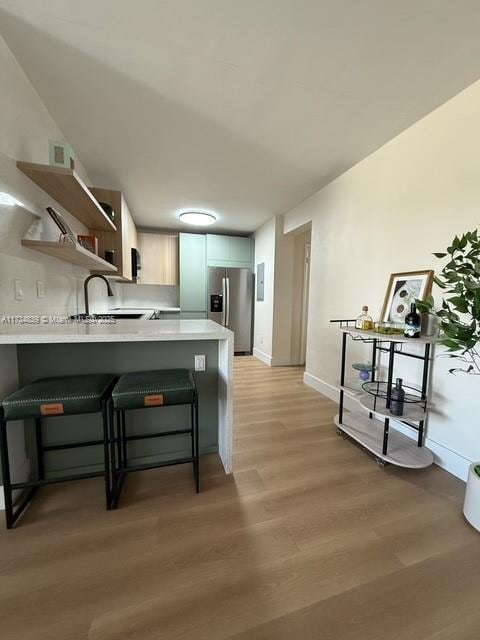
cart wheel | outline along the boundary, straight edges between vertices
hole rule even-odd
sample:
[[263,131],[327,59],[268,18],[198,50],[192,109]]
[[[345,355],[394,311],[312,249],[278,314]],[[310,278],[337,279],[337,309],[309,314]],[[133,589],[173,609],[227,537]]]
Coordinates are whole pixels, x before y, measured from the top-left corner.
[[380,458],[375,458],[375,461],[378,467],[383,468],[387,465],[386,461]]
[[338,427],[337,426],[336,431],[337,435],[342,437],[344,434],[344,432]]

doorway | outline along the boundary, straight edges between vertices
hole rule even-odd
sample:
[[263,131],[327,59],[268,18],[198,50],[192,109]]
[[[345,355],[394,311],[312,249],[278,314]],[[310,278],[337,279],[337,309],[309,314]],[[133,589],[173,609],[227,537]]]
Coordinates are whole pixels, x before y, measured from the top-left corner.
[[310,280],[311,246],[311,230],[310,225],[295,234],[294,241],[293,282],[291,318],[291,364],[304,366],[306,362],[308,323],[309,290]]

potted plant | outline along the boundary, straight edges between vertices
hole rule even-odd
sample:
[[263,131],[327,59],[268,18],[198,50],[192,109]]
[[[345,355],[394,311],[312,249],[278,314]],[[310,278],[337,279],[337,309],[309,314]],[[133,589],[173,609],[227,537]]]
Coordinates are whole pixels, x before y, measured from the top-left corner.
[[[441,259],[448,258],[448,261],[434,278],[435,284],[444,292],[440,310],[434,310],[434,301],[431,296],[426,302],[417,301],[417,308],[438,318],[440,327],[440,341],[447,349],[448,356],[456,361],[456,366],[450,369],[451,374],[461,373],[480,376],[480,354],[478,350],[480,339],[480,241],[477,229],[463,234],[461,237],[456,236],[445,252],[432,254]],[[480,462],[475,462],[470,467],[467,482],[464,510],[464,515],[471,525],[480,531]]]

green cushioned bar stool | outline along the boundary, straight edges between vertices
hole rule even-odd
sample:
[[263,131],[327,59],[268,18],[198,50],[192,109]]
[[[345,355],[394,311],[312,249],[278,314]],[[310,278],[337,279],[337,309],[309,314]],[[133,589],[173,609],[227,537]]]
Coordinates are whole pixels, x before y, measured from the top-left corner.
[[[198,398],[195,382],[191,371],[186,369],[168,369],[127,373],[120,377],[112,392],[111,411],[111,424],[116,426],[116,433],[111,433],[111,457],[114,462],[114,481],[112,489],[112,509],[117,507],[121,491],[126,474],[131,472],[180,464],[192,463],[193,467],[196,491],[199,492],[199,440],[198,417]],[[151,433],[127,435],[126,422],[126,410],[132,410],[158,408],[175,405],[190,405],[190,424],[187,428]],[[191,456],[147,464],[130,464],[128,458],[128,441],[175,436],[189,433],[191,440]]]
[[[94,374],[40,379],[21,388],[3,400],[0,409],[0,448],[5,504],[6,527],[10,529],[24,510],[39,487],[49,484],[80,479],[104,476],[107,508],[110,508],[112,477],[109,455],[109,435],[110,429],[108,403],[116,378],[109,374]],[[36,448],[38,471],[38,479],[14,484],[11,479],[8,447],[7,426],[11,421],[35,419]],[[102,413],[103,434],[101,439],[57,445],[43,446],[42,429],[45,419],[52,420],[55,416]],[[104,452],[104,471],[65,476],[52,479],[45,478],[44,452],[102,445]],[[13,503],[13,493],[17,490],[27,491],[16,508]]]

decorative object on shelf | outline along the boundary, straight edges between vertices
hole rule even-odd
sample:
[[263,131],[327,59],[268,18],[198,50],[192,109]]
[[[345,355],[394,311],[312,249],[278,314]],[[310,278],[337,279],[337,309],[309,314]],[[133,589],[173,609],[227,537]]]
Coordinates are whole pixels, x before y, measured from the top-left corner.
[[[417,300],[419,310],[437,317],[440,323],[440,343],[447,348],[449,357],[455,359],[460,365],[449,370],[451,374],[464,373],[471,375],[480,375],[480,354],[478,348],[480,340],[480,242],[478,230],[474,230],[455,237],[445,252],[434,252],[434,256],[440,259],[448,258],[448,262],[433,280],[444,293],[440,311],[434,310],[434,299],[430,296],[427,301]],[[475,470],[480,464],[474,461],[469,470],[463,513],[471,525],[480,531],[480,478]]]
[[362,313],[357,318],[355,322],[355,327],[358,329],[364,330],[366,331],[373,330],[374,326],[373,320],[369,314],[368,316],[368,306],[364,305],[362,308]]
[[49,141],[49,164],[52,166],[74,169],[75,163],[73,149],[68,143]]
[[421,320],[420,315],[417,311],[415,302],[410,303],[410,312],[406,315],[405,320],[404,336],[408,338],[419,338],[421,331]]
[[106,249],[104,253],[105,260],[110,263],[114,265],[114,261],[115,253],[114,249]]
[[427,300],[430,295],[434,275],[432,270],[419,271],[391,274],[385,298],[380,320],[384,322],[404,323],[407,314],[410,308],[411,303],[417,300]]
[[94,254],[98,256],[98,237],[91,235],[78,235],[77,238],[81,246],[90,251]]
[[353,370],[359,371],[359,377],[362,382],[365,382],[369,380],[372,372],[377,368],[370,363],[353,363],[352,366]]
[[61,215],[61,214],[51,207],[47,207],[46,209],[52,219],[60,230],[61,233],[59,239],[59,243],[66,243],[77,244],[77,241],[75,235],[71,230]]
[[404,410],[405,391],[402,386],[403,382],[402,378],[397,378],[395,387],[391,390],[390,399],[390,412],[394,415],[399,416],[403,416]]
[[101,206],[105,213],[112,222],[115,223],[115,212],[111,205],[107,203],[99,201],[99,205]]
[[387,335],[404,334],[404,324],[395,323],[391,322],[376,322],[374,332]]

